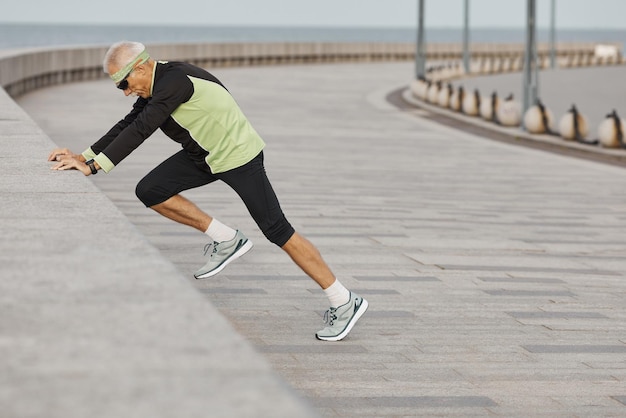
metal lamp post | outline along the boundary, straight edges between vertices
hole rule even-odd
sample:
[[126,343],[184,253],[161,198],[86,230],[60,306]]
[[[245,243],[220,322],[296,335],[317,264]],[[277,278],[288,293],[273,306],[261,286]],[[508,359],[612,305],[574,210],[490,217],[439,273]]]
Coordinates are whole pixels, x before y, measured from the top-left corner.
[[463,64],[465,73],[468,74],[470,73],[470,63],[469,40],[469,0],[464,0],[464,19],[463,42]]
[[527,0],[526,42],[525,49],[524,65],[523,84],[523,111],[526,112],[535,102],[537,98],[538,86],[537,50],[536,43],[536,0]]
[[421,76],[425,76],[426,56],[424,34],[424,0],[418,0],[418,23],[417,34],[416,55],[415,68],[416,78]]
[[552,69],[556,69],[556,28],[555,30],[556,24],[556,0],[551,0],[551,14],[550,37],[550,65]]

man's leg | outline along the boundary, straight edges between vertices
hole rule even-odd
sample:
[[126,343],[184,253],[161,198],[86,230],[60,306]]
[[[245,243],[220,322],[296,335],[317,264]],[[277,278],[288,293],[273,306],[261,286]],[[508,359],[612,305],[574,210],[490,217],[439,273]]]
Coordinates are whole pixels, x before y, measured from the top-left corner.
[[315,281],[322,288],[329,299],[331,307],[326,313],[325,317],[327,326],[316,334],[317,339],[329,341],[338,341],[344,338],[367,309],[368,303],[365,299],[347,290],[334,275],[314,245],[294,230],[285,217],[264,169],[263,162],[263,153],[242,167],[227,173],[223,173],[218,176],[238,193],[246,205],[251,215],[269,241],[281,247],[301,269]]
[[[206,234],[212,239],[213,249],[206,264],[193,275],[197,278],[205,278],[210,277],[218,273],[232,261],[244,254],[252,248],[252,243],[242,233],[231,228],[214,219],[199,208],[195,204],[178,193],[182,191],[205,185],[217,180],[215,176],[209,172],[199,169],[189,157],[185,151],[181,151],[166,160],[145,176],[138,184],[136,190],[137,197],[147,206],[164,216],[179,223],[190,226]],[[205,254],[210,246],[206,245]]]
[[[368,308],[368,302],[358,295],[347,290],[335,277],[323,259],[315,246],[304,237],[295,232],[282,248],[303,271],[319,284],[329,298],[331,306],[325,313],[326,327],[316,333],[316,339],[328,341],[339,341],[346,337],[356,323]],[[341,300],[338,304],[334,300]]]
[[297,233],[284,216],[277,197],[266,174],[263,162],[263,152],[243,166],[225,173],[221,173],[217,176],[230,186],[240,196],[253,218],[268,240],[282,248],[302,270],[314,280],[322,289],[326,289],[335,283],[336,279],[334,275],[315,246],[303,236]]
[[[136,195],[144,204],[164,216],[182,224],[190,226],[202,232],[206,232],[210,224],[213,229],[218,222],[213,222],[212,217],[205,213],[192,202],[178,193],[182,191],[206,185],[218,179],[210,172],[199,169],[184,150],[173,155],[147,174],[139,183],[136,188]],[[228,227],[228,231],[215,231],[220,239],[213,239],[220,242],[225,234],[230,240],[236,232]],[[229,237],[228,232],[232,232]]]
[[192,202],[181,195],[179,194],[173,196],[164,202],[151,206],[151,209],[164,216],[179,223],[190,226],[204,233],[208,228],[212,220],[212,217],[205,213]]
[[318,250],[311,242],[301,235],[295,232],[292,237],[281,247],[301,269],[308,275],[323,289],[327,289],[335,282],[336,278],[324,260]]

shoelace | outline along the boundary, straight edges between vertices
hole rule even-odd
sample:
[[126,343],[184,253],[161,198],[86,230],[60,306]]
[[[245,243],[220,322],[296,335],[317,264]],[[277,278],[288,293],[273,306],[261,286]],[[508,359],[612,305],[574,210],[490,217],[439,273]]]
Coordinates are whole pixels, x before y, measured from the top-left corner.
[[217,252],[217,244],[216,242],[212,242],[207,244],[206,244],[204,248],[204,256],[206,256],[211,246],[213,247],[212,254],[210,255],[212,255]]
[[336,313],[336,308],[332,307],[331,307],[325,312],[324,317],[324,323],[328,323],[330,326],[334,325],[334,320],[338,319],[337,318]]

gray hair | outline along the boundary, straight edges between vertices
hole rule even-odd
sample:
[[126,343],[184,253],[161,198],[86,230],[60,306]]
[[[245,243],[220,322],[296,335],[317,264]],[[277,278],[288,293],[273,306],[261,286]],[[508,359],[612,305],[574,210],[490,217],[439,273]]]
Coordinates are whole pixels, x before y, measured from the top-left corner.
[[129,41],[122,41],[112,45],[106,53],[103,62],[103,69],[106,74],[109,74],[109,66],[112,65],[121,68],[127,65],[140,54],[144,51],[145,47],[142,43]]

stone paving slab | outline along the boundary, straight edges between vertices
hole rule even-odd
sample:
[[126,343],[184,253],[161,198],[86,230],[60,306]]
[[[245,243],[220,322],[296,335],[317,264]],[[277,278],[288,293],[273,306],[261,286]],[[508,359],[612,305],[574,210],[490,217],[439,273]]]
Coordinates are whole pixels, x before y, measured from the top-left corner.
[[[176,150],[176,146],[158,133],[111,173],[91,179],[184,276],[243,334],[283,377],[324,416],[517,416],[621,416],[625,414],[626,314],[626,220],[625,169],[496,142],[431,122],[418,110],[399,110],[385,101],[387,94],[408,84],[413,72],[412,63],[378,63],[219,69],[214,72],[227,85],[266,142],[266,167],[286,213],[294,226],[314,242],[346,286],[366,294],[371,308],[346,340],[333,345],[313,339],[327,304],[322,292],[296,268],[281,250],[266,242],[233,192],[219,183],[185,194],[219,219],[245,231],[255,243],[255,249],[215,278],[197,282],[190,276],[201,262],[204,237],[159,217],[133,198],[134,185],[150,168]],[[131,102],[104,80],[50,88],[24,96],[19,102],[56,142],[80,151],[129,110]]]

